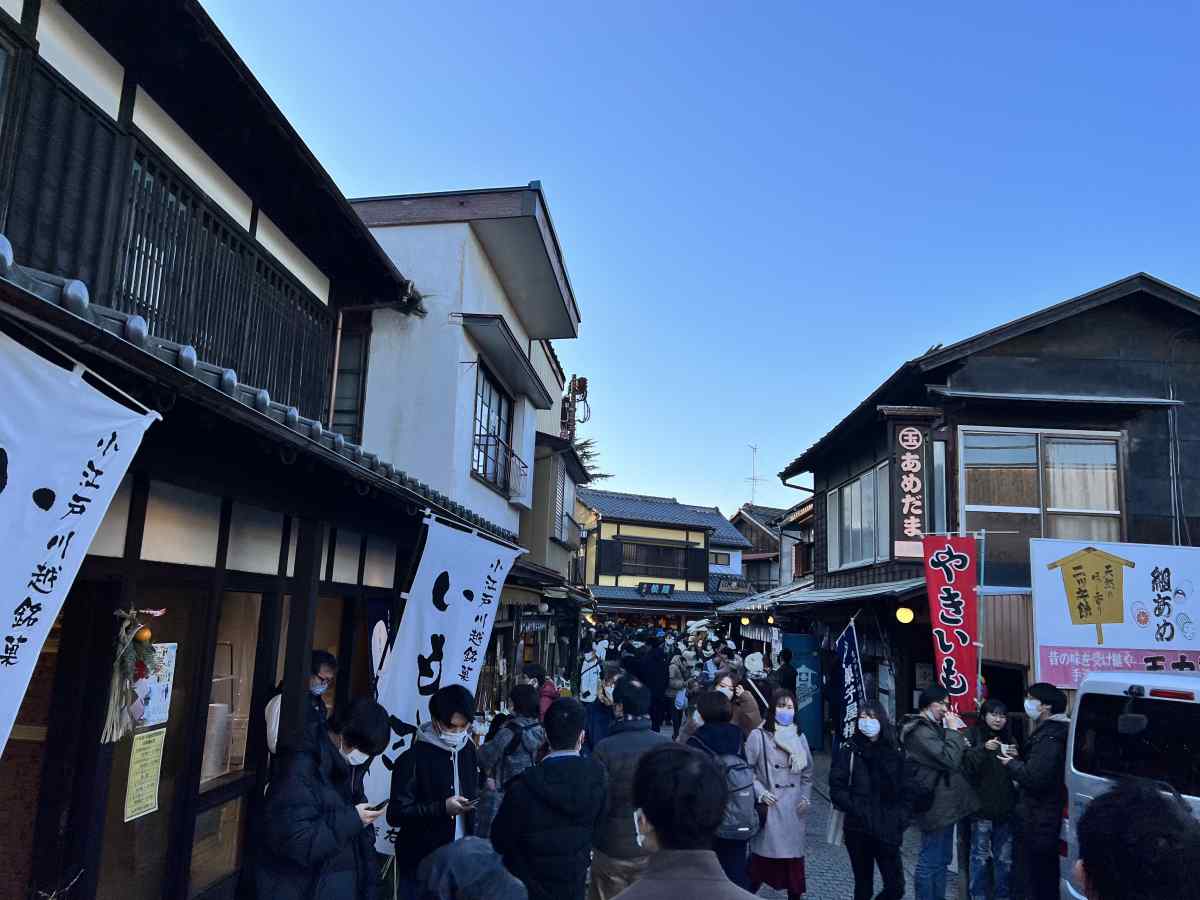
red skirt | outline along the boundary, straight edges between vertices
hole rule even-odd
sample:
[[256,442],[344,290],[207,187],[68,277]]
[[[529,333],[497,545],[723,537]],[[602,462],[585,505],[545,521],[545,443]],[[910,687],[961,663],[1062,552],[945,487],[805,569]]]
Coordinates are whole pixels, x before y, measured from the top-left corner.
[[786,890],[789,894],[802,895],[806,893],[805,858],[778,859],[763,857],[755,854],[751,854],[748,872],[752,885],[765,884],[777,890]]

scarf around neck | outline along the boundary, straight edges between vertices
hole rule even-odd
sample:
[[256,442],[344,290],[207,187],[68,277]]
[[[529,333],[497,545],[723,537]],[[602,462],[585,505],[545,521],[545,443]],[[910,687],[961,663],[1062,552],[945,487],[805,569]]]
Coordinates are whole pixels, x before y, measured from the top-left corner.
[[790,761],[790,770],[797,773],[803,771],[808,762],[807,755],[800,739],[796,725],[782,726],[777,724],[775,729],[774,736],[775,743],[789,755]]

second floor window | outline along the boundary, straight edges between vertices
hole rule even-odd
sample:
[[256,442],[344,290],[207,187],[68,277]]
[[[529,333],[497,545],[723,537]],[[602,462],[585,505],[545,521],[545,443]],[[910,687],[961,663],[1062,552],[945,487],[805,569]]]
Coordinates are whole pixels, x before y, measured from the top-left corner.
[[682,547],[667,547],[628,542],[623,542],[621,574],[652,576],[683,579],[687,577],[686,549]]
[[827,494],[828,571],[869,563],[889,558],[889,489],[888,466],[885,462]]
[[727,552],[710,552],[710,564],[716,566],[730,566],[730,554]]
[[963,527],[969,531],[987,531],[983,580],[989,585],[1021,587],[1030,586],[1029,539],[1039,537],[1120,542],[1122,509],[1118,471],[1118,442],[1114,434],[972,430],[962,433],[961,495],[963,499]]
[[513,405],[512,400],[481,362],[477,365],[477,379],[472,462],[472,471],[482,479],[502,489],[508,489],[511,466],[511,436]]
[[342,434],[349,442],[362,443],[363,404],[365,397],[368,349],[370,340],[369,317],[360,326],[357,322],[352,330],[348,312],[339,347],[332,417],[332,430]]

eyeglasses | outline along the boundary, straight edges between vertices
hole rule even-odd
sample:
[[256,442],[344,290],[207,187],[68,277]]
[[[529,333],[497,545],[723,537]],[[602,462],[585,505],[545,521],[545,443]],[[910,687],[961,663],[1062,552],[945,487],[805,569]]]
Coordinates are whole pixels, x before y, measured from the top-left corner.
[[334,675],[328,676],[324,676],[319,673],[313,676],[322,684],[327,686],[332,683],[335,676]]

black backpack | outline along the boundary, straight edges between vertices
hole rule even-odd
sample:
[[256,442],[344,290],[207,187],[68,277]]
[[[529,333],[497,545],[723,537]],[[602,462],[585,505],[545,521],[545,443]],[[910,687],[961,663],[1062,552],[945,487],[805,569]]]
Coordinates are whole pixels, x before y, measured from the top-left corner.
[[732,754],[717,754],[697,737],[696,741],[720,766],[724,772],[728,795],[728,799],[717,837],[725,840],[748,841],[759,833],[761,825],[756,805],[754,770],[743,757]]

